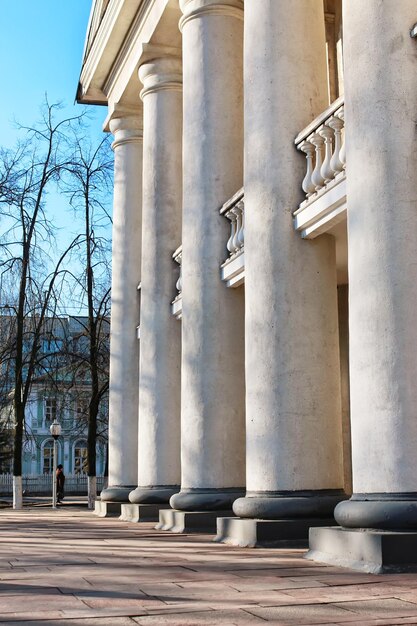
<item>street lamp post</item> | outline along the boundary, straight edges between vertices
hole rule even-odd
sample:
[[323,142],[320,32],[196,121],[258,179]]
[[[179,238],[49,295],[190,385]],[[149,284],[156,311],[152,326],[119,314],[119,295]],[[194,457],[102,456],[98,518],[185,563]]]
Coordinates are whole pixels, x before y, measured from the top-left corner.
[[53,497],[52,508],[57,510],[57,478],[56,474],[57,468],[57,457],[58,439],[61,433],[61,426],[55,419],[50,427],[50,431],[52,436],[54,440],[53,457]]

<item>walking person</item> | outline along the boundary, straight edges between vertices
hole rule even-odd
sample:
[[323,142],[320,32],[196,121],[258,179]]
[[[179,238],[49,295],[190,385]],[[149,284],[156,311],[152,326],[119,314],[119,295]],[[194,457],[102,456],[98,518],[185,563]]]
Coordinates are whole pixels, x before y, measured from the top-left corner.
[[57,503],[61,503],[61,502],[64,498],[64,494],[65,476],[63,470],[63,466],[64,465],[60,464],[57,467],[56,473],[57,491]]

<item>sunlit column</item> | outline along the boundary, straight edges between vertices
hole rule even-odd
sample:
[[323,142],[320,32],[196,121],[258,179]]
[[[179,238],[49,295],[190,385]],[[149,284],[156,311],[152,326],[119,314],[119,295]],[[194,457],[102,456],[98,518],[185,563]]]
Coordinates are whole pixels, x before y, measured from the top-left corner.
[[109,487],[102,492],[101,500],[127,502],[129,493],[137,485],[137,454],[139,354],[139,343],[137,337],[137,327],[139,323],[139,305],[138,286],[141,274],[141,229],[142,181],[142,121],[139,114],[110,120],[110,129],[114,136],[114,196],[112,250],[112,290],[110,358],[109,409]]
[[[259,0],[245,3],[245,296],[246,412],[246,497],[238,499],[232,507],[236,515],[244,518],[267,520],[330,517],[343,492],[340,380],[339,368],[335,243],[331,236],[323,236],[311,241],[302,240],[293,227],[292,211],[299,206],[304,163],[294,146],[295,135],[327,107],[326,63],[323,6],[322,0],[291,2],[285,0]],[[280,524],[272,528],[269,540],[280,539]],[[307,538],[308,522],[299,532]]]
[[143,188],[141,314],[138,456],[138,487],[129,496],[131,503],[164,503],[180,488],[180,446],[181,430],[180,421],[181,387],[181,325],[171,313],[171,302],[176,294],[177,268],[171,254],[181,241],[182,177],[182,73],[181,60],[174,58],[160,58],[141,65],[138,76],[143,84],[141,95],[144,109],[143,164]]
[[242,186],[243,168],[243,2],[239,0],[181,0],[180,4],[183,14],[180,24],[183,40],[183,91],[184,107],[183,162],[182,346],[181,456],[182,464],[181,492],[171,498],[171,507],[185,511],[203,511],[229,508],[244,486],[245,451],[244,432],[244,372],[243,323],[244,305],[242,289],[228,289],[220,279],[219,265],[225,254],[228,237],[228,223],[219,213],[220,206]]

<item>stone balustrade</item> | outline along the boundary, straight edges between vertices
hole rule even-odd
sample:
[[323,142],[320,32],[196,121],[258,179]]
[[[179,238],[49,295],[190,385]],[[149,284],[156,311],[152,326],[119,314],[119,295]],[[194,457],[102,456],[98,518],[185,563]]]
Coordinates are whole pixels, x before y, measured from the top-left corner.
[[179,275],[178,279],[176,283],[176,288],[178,293],[172,302],[171,305],[172,314],[178,319],[182,319],[182,245],[180,245],[175,251],[172,256],[174,260],[179,266]]
[[227,219],[230,220],[231,228],[231,233],[227,244],[227,248],[230,253],[230,257],[241,252],[244,246],[244,199],[242,198],[224,214]]
[[306,196],[294,214],[296,230],[300,231],[303,237],[312,238],[328,230],[336,223],[345,217],[346,207],[346,191],[345,187],[346,175],[346,156],[344,136],[344,102],[342,96],[312,122],[296,137],[295,142],[297,149],[305,154],[306,160],[306,173],[302,183],[302,188]]
[[244,282],[244,239],[245,221],[244,198],[244,191],[242,187],[238,192],[223,205],[220,210],[220,214],[229,220],[230,224],[230,235],[226,245],[229,255],[225,261],[221,266],[221,274],[222,280],[226,282],[228,287],[237,287]]
[[340,98],[320,116],[301,133],[296,139],[297,149],[303,152],[306,156],[307,171],[302,183],[302,188],[308,198],[334,181],[339,174],[343,173],[346,166],[345,157],[345,148],[343,131],[344,127],[344,106]]

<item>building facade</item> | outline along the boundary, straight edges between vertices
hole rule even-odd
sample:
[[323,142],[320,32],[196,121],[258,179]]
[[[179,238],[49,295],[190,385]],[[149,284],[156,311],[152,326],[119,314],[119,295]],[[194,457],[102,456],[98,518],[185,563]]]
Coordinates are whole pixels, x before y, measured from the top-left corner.
[[104,500],[169,506],[175,513],[161,515],[166,525],[191,513],[217,517],[217,539],[241,545],[273,544],[310,535],[311,558],[377,570],[400,564],[386,562],[386,548],[369,549],[376,535],[381,546],[394,546],[399,561],[417,563],[417,417],[417,317],[417,270],[414,234],[417,230],[417,157],[416,2],[408,0],[94,0],[77,95],[78,101],[108,106],[104,130],[113,133],[115,163],[109,421],[109,488],[101,494]]
[[[91,377],[87,368],[83,364],[89,348],[89,341],[86,332],[88,318],[81,316],[46,317],[41,333],[36,366],[26,405],[22,463],[22,474],[33,477],[53,473],[53,439],[50,432],[52,422],[57,421],[61,424],[62,434],[58,441],[58,463],[62,463],[66,475],[84,475],[87,471],[87,441],[89,404],[91,395]],[[15,316],[2,315],[0,321],[2,344],[0,359],[0,426],[5,438],[0,459],[0,474],[12,473],[13,427],[13,411],[12,392],[14,380],[14,360]],[[97,454],[96,472],[99,477],[105,473],[108,429],[108,391],[100,402],[98,419]],[[103,321],[100,338],[103,377],[108,368],[109,321]],[[23,370],[26,379],[32,344],[33,328],[32,321],[29,317],[25,322],[24,338],[25,352]]]
[[[57,462],[63,465],[65,474],[76,475],[87,475],[87,435],[88,401],[82,397],[83,391],[88,398],[88,389],[76,389],[68,390],[64,382],[53,390],[39,380],[33,384],[27,405],[25,416],[25,426],[26,432],[24,446],[22,469],[24,475],[35,475],[49,474],[53,472],[53,439],[50,433],[50,427],[53,421],[57,420],[62,426],[62,433],[58,441],[58,455]],[[96,470],[98,476],[103,476],[105,469],[107,434],[107,403],[103,403],[99,420],[100,425],[99,430],[100,434],[97,444],[97,461]]]

